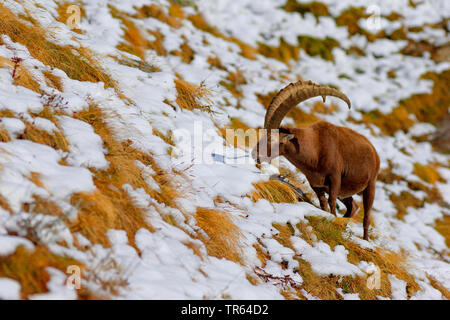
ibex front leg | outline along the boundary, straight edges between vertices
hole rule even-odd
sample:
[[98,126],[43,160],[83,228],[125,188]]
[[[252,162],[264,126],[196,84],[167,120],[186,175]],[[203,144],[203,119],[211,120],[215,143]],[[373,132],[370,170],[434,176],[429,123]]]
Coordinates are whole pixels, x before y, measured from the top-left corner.
[[319,200],[321,209],[325,211],[329,211],[328,206],[327,200],[325,196],[325,192],[324,188],[316,187],[312,187],[312,188],[316,194]]

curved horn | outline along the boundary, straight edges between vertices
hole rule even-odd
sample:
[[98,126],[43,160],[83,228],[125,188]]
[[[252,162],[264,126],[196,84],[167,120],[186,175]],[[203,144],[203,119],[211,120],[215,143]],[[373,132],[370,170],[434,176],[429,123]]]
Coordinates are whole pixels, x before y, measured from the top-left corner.
[[299,103],[310,98],[318,96],[322,96],[324,103],[326,96],[334,96],[339,98],[346,102],[349,108],[351,108],[351,103],[347,96],[338,90],[327,86],[318,85],[310,81],[298,81],[298,82],[290,84],[278,92],[278,93],[272,100],[266,112],[264,128],[269,129],[278,129],[284,116],[288,113],[288,111]]

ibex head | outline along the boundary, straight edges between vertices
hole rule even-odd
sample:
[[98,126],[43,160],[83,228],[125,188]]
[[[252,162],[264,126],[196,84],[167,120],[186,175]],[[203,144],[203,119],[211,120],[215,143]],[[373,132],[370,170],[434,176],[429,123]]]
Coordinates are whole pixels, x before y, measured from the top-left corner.
[[294,138],[294,134],[287,128],[280,128],[281,122],[289,110],[301,102],[313,97],[322,96],[324,103],[327,96],[334,96],[339,98],[346,102],[350,109],[351,106],[350,101],[346,95],[334,88],[318,85],[310,81],[300,81],[290,84],[278,92],[269,105],[265,117],[264,129],[266,129],[266,134],[264,134],[252,152],[252,157],[259,163],[262,161],[269,161],[278,156],[283,154],[283,148],[288,142]]

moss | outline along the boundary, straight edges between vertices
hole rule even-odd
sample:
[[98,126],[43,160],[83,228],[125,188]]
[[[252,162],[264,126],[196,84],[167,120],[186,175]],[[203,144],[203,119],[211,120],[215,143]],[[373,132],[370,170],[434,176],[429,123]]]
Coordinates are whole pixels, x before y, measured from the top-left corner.
[[276,59],[287,64],[292,60],[297,61],[299,56],[299,47],[295,45],[288,44],[281,36],[280,43],[278,47],[268,45],[263,43],[258,43],[258,52],[266,57]]
[[414,163],[414,169],[413,173],[417,175],[419,178],[428,183],[434,184],[438,181],[445,182],[440,176],[438,172],[434,167],[426,165],[422,165],[418,163]]
[[347,27],[350,37],[356,34],[360,34],[366,37],[369,42],[373,42],[377,39],[382,38],[386,36],[384,30],[379,31],[377,34],[373,34],[367,31],[363,28],[359,26],[359,19],[366,19],[370,17],[370,14],[366,13],[366,7],[356,7],[350,6],[350,7],[342,11],[339,16],[335,18],[335,21],[338,26]]
[[400,130],[407,132],[410,127],[416,122],[411,119],[407,110],[403,107],[397,107],[389,114],[384,114],[377,110],[372,111],[364,113],[362,113],[362,121],[368,125],[368,126],[373,125],[377,126],[385,135],[392,135],[396,132]]
[[383,114],[377,110],[362,114],[362,121],[368,125],[375,125],[380,128],[382,133],[386,135],[391,135],[400,130],[407,132],[415,122],[409,115],[413,115],[421,122],[427,122],[436,125],[447,115],[450,102],[450,98],[448,84],[450,81],[450,70],[446,70],[439,74],[431,73],[426,74],[421,78],[432,80],[434,83],[432,93],[426,94],[415,94],[408,98],[400,101],[398,106],[393,109],[391,113],[387,114]]
[[411,193],[406,191],[402,191],[399,196],[393,193],[389,197],[392,202],[394,205],[397,211],[396,218],[401,219],[403,219],[406,214],[408,213],[407,210],[408,207],[419,208],[423,207],[425,201],[417,198]]
[[310,56],[315,56],[319,55],[322,59],[327,60],[334,61],[334,57],[332,53],[332,49],[339,46],[339,43],[335,39],[328,37],[324,39],[320,39],[308,36],[299,36],[298,39],[299,46],[305,50]]
[[417,117],[418,121],[430,123],[436,125],[448,112],[448,107],[450,103],[449,85],[450,81],[450,70],[446,70],[438,74],[430,72],[422,76],[423,79],[427,79],[433,81],[433,88],[431,93],[427,94],[416,94],[404,100],[400,101],[399,105],[404,107],[406,111],[413,114]]
[[[358,292],[362,298],[369,299],[376,299],[377,294],[386,297],[391,297],[391,291],[390,282],[387,276],[389,274],[393,274],[399,279],[405,281],[407,284],[408,297],[414,295],[420,288],[412,275],[407,272],[404,265],[405,261],[404,257],[391,251],[378,249],[374,250],[364,249],[349,240],[344,236],[345,226],[349,219],[343,219],[341,224],[340,219],[329,220],[324,218],[314,217],[307,217],[310,223],[318,240],[321,240],[329,244],[332,249],[337,245],[343,245],[348,251],[348,261],[353,264],[357,265],[361,261],[372,262],[381,270],[381,289],[368,290],[367,286],[361,286],[360,280],[357,278],[355,283],[354,292]],[[351,287],[347,283],[347,288]]]

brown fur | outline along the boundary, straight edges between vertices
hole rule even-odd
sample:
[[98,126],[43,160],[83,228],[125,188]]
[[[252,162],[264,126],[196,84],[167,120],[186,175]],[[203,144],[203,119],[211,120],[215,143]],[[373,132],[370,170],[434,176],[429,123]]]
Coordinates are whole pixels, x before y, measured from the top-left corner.
[[[321,208],[327,211],[329,205],[331,214],[336,215],[336,200],[339,196],[347,208],[346,217],[352,217],[356,212],[358,207],[352,198],[353,194],[362,194],[364,209],[364,239],[368,240],[369,219],[375,193],[375,184],[379,170],[380,162],[377,152],[370,142],[363,136],[352,130],[344,127],[340,127],[324,121],[319,121],[304,129],[290,128],[279,128],[279,155],[285,157],[293,164],[304,173],[319,199]],[[324,193],[329,195],[327,204]],[[267,150],[270,154],[272,147]]]

